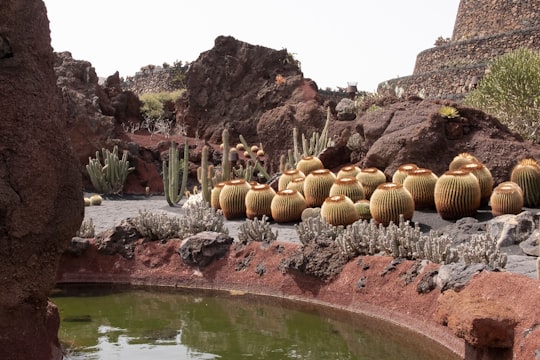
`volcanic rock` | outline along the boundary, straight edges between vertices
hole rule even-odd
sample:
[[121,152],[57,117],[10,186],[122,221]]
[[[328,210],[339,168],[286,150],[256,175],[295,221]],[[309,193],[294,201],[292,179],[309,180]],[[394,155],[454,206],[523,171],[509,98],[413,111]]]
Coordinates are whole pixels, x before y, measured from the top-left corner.
[[81,178],[65,128],[69,125],[63,108],[62,97],[56,86],[56,76],[53,69],[55,61],[51,47],[46,8],[41,0],[7,0],[2,2],[0,38],[9,39],[11,54],[0,58],[0,112],[2,116],[0,123],[0,155],[0,283],[0,358],[13,360],[22,359],[61,359],[62,355],[58,338],[59,317],[56,308],[48,302],[48,297],[55,283],[56,269],[61,255],[69,241],[79,228],[84,214]]

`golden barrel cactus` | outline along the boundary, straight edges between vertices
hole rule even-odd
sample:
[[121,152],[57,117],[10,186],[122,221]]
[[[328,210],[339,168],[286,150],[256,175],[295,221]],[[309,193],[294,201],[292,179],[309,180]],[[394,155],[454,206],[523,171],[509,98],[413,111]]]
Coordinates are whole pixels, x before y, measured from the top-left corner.
[[342,194],[327,197],[321,207],[321,218],[333,226],[339,226],[341,225],[346,226],[351,224],[359,219],[353,200]]
[[246,214],[247,218],[251,219],[256,218],[260,218],[264,215],[271,217],[271,202],[276,193],[268,184],[258,184],[256,185],[252,185],[250,190],[247,193],[245,197]]
[[372,217],[377,224],[381,224],[384,226],[388,226],[392,222],[398,225],[400,216],[402,214],[405,220],[411,220],[414,214],[414,201],[411,194],[409,192],[403,185],[391,182],[387,182],[378,186],[373,193],[370,200],[370,210]]
[[440,216],[444,219],[452,220],[475,215],[480,206],[481,196],[481,192],[480,185],[477,178],[470,172],[465,170],[455,170],[453,171],[448,171],[439,177],[435,186],[434,197],[436,209]]
[[491,195],[493,190],[494,181],[490,170],[480,162],[476,162],[464,165],[460,169],[466,170],[471,172],[478,179],[481,191],[481,206],[487,206]]
[[219,199],[220,193],[224,186],[225,186],[225,182],[218,182],[213,188],[211,192],[211,196],[210,203],[211,207],[216,210],[221,209],[221,207],[219,203]]
[[415,203],[415,210],[428,209],[435,209],[434,196],[434,190],[438,178],[431,170],[423,168],[419,168],[414,170],[409,171],[408,175],[404,180],[403,185],[411,194]]
[[449,165],[449,169],[450,171],[457,170],[464,165],[471,164],[471,163],[480,162],[476,157],[469,153],[465,152],[464,152],[455,156]]
[[420,168],[416,165],[417,164],[411,163],[407,164],[404,164],[400,166],[399,167],[394,173],[392,177],[392,182],[402,184],[410,171]]
[[305,174],[301,171],[297,169],[291,169],[283,172],[280,176],[278,182],[278,192],[287,188],[287,184],[294,179],[299,178],[304,178]]
[[359,180],[362,185],[364,190],[365,198],[369,200],[372,194],[377,187],[387,181],[386,176],[381,170],[371,167],[373,168],[366,168],[362,169],[356,176],[357,180]]
[[313,171],[307,175],[304,181],[304,194],[307,207],[316,207],[321,206],[325,199],[329,196],[329,192],[336,178],[335,174],[334,174],[328,169],[319,169]]
[[368,221],[372,218],[370,210],[370,201],[365,199],[364,200],[360,200],[354,203],[355,208],[359,217],[359,220],[364,220]]
[[523,192],[519,185],[510,181],[506,181],[495,187],[491,195],[490,200],[491,208],[493,216],[497,216],[505,214],[519,214],[522,210],[524,203]]
[[302,213],[306,207],[306,203],[304,197],[300,193],[295,190],[289,189],[285,189],[276,193],[271,202],[271,214],[274,221],[278,223],[283,223],[299,221],[301,219]]
[[295,168],[299,170],[307,176],[310,173],[315,170],[322,169],[324,169],[324,166],[322,162],[318,157],[312,156],[303,156],[298,162]]
[[540,204],[540,165],[532,158],[520,160],[518,163],[512,170],[510,180],[519,185],[523,192],[524,202],[524,207],[538,207]]
[[287,185],[287,189],[293,189],[297,191],[302,194],[303,197],[304,195],[304,187],[305,177],[300,177],[302,178],[296,178],[290,181]]
[[360,172],[360,168],[356,166],[352,165],[348,165],[341,168],[336,175],[339,180],[339,178],[348,177],[356,177],[356,175]]
[[226,182],[219,195],[219,203],[224,216],[227,220],[238,218],[244,218],[246,214],[245,198],[247,193],[251,187],[244,179],[235,179]]
[[342,194],[346,196],[351,199],[353,203],[359,200],[365,199],[364,191],[361,183],[354,177],[342,177],[335,180],[329,191],[329,196],[339,195]]

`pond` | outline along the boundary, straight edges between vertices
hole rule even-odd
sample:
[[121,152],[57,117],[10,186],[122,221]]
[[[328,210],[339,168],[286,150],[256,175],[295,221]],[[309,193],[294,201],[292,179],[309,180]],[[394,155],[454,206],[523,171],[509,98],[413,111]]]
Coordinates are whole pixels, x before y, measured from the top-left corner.
[[225,359],[379,359],[453,360],[459,358],[445,348],[424,337],[385,322],[343,311],[288,300],[231,293],[187,290],[164,291],[156,288],[79,287],[65,286],[55,290],[51,300],[59,307],[61,318],[60,339],[66,350],[66,359],[158,359],[162,360]]

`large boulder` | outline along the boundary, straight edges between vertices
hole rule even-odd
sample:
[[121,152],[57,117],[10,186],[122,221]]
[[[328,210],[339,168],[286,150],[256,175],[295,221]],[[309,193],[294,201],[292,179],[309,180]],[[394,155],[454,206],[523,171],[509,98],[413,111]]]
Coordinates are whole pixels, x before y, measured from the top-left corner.
[[[367,112],[356,121],[356,132],[363,135],[363,144],[365,155],[357,164],[362,167],[376,167],[384,171],[389,178],[401,164],[415,163],[419,166],[430,169],[439,175],[447,171],[450,161],[460,153],[467,152],[472,154],[491,170],[496,184],[509,179],[511,171],[518,159],[529,157],[540,159],[540,145],[525,141],[518,135],[511,132],[495,118],[481,111],[465,107],[459,104],[430,100],[413,99],[413,100],[396,102],[379,109]],[[446,118],[438,114],[442,106],[454,106],[458,111],[460,116],[453,118]]]
[[0,148],[0,287],[0,358],[13,360],[22,359],[61,359],[62,355],[58,339],[59,314],[56,308],[48,302],[48,297],[55,283],[56,269],[61,255],[72,237],[80,227],[84,211],[80,172],[65,130],[67,123],[62,102],[62,97],[56,85],[56,76],[53,69],[55,60],[51,47],[46,8],[41,0],[7,0],[2,2],[0,14],[0,37],[9,50],[0,52],[0,133],[2,137]]

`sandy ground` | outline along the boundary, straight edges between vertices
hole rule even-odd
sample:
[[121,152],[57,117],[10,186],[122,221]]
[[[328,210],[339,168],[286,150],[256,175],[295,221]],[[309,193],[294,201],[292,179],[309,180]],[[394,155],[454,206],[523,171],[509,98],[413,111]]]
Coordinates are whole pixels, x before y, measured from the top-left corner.
[[[178,206],[170,207],[163,196],[128,196],[121,198],[105,198],[102,205],[85,207],[85,219],[92,219],[97,234],[118,224],[123,220],[132,217],[136,217],[140,211],[163,212],[172,215],[179,215],[183,213],[182,205],[185,199]],[[523,253],[517,245],[503,249],[508,255],[507,271],[524,275],[537,280],[536,263],[536,257],[528,256]],[[415,211],[412,221],[420,224],[422,231],[428,231],[432,229],[440,229],[454,222],[441,219],[435,211]],[[272,223],[271,226],[273,230],[278,232],[278,239],[283,242],[300,243],[293,224],[282,224]],[[226,225],[229,231],[229,235],[237,240],[238,228],[245,220],[226,221]],[[492,218],[491,212],[487,210],[480,210],[476,217],[480,221],[486,221]]]

